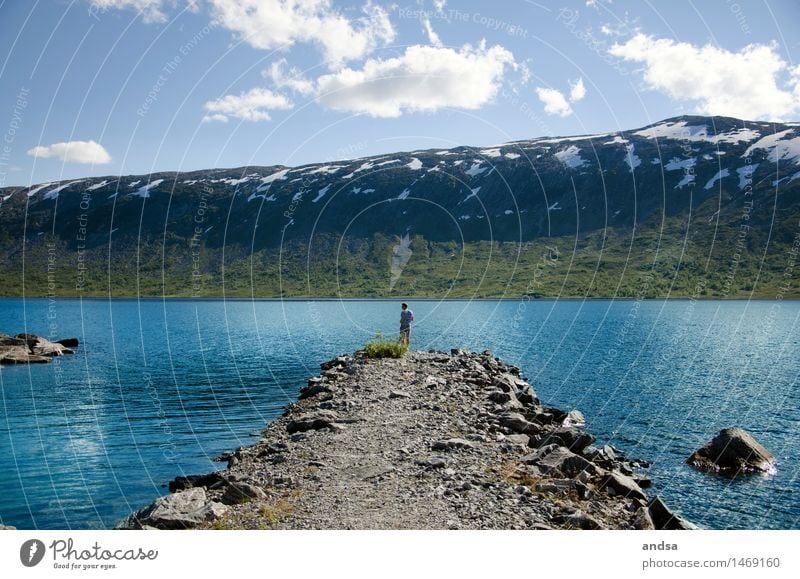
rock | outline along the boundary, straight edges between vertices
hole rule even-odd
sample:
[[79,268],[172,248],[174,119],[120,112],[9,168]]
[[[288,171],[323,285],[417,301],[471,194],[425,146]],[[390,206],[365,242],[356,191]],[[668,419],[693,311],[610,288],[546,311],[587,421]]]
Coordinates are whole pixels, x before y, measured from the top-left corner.
[[8,345],[4,346],[0,345],[0,364],[8,365],[13,364],[42,363],[46,363],[50,362],[50,358],[42,356],[32,356],[27,345]]
[[27,341],[21,338],[13,337],[3,333],[0,333],[0,346],[27,346]]
[[740,428],[725,428],[707,444],[694,452],[687,460],[688,464],[705,471],[734,476],[740,473],[763,472],[773,472],[775,457],[749,434]]
[[203,523],[214,521],[223,515],[227,510],[226,506],[216,502],[209,501],[205,490],[201,487],[187,490],[158,498],[150,505],[143,508],[126,519],[118,528],[125,528],[134,529],[146,526],[162,529],[185,529],[194,528]]
[[539,448],[535,451],[523,457],[520,461],[526,464],[534,464],[541,460],[549,454],[559,448],[559,445],[555,444],[549,444],[551,445],[546,445]]
[[389,397],[390,399],[405,398],[411,398],[411,395],[407,392],[399,390],[394,390],[390,392]]
[[516,444],[524,446],[528,446],[530,439],[528,435],[522,434],[512,434],[506,436],[505,440],[513,444]]
[[525,383],[523,386],[519,387],[516,393],[516,397],[522,405],[534,406],[539,404],[540,402],[536,394],[531,385]]
[[632,523],[634,529],[641,530],[653,530],[656,528],[648,509],[646,508],[639,507],[635,513]]
[[414,464],[428,468],[445,468],[447,463],[444,458],[436,457],[427,459],[419,460]]
[[198,475],[180,476],[171,481],[168,486],[170,492],[174,493],[192,488],[203,487],[211,489],[223,487],[228,483],[221,472],[214,472],[203,475]]
[[613,490],[613,494],[631,498],[647,499],[645,493],[631,477],[615,472],[608,472],[603,477],[598,490]]
[[66,354],[70,354],[75,353],[71,349],[66,347],[59,343],[53,342],[45,338],[31,334],[18,334],[17,337],[26,341],[32,354],[42,356],[60,356]]
[[563,516],[558,518],[566,529],[585,530],[596,530],[604,528],[596,519],[580,510],[579,510],[569,515]]
[[56,343],[60,344],[65,347],[72,348],[78,347],[80,343],[77,338],[64,338],[66,339],[57,340]]
[[488,398],[493,402],[503,405],[508,404],[512,408],[516,408],[520,409],[524,406],[519,402],[514,394],[510,392],[506,392],[498,390],[489,394]]
[[444,450],[467,449],[472,449],[475,445],[474,443],[462,438],[451,438],[451,439],[435,441],[432,445],[432,450]]
[[562,473],[568,477],[572,478],[585,471],[594,472],[595,468],[589,461],[563,447],[558,446],[533,463],[547,474],[553,474]]
[[321,410],[313,414],[304,416],[288,422],[286,430],[290,434],[312,430],[319,430],[325,428],[332,429],[337,417],[337,415],[331,411]]
[[533,435],[537,434],[541,431],[540,427],[524,418],[524,416],[518,413],[509,412],[500,416],[499,421],[500,425],[514,432],[519,433]]
[[16,527],[12,526],[4,525],[0,525],[0,530],[17,530]]
[[578,410],[571,410],[567,415],[562,422],[562,426],[566,427],[581,426],[585,426],[585,418],[583,414]]
[[331,391],[329,387],[323,383],[314,383],[316,384],[311,384],[301,389],[299,395],[299,399],[304,399],[309,398],[321,393],[330,393]]
[[266,494],[260,487],[244,482],[233,482],[228,485],[223,495],[220,499],[222,503],[229,505],[237,504],[251,500],[261,500],[267,498]]
[[648,512],[653,522],[655,529],[660,530],[694,530],[699,527],[687,521],[681,517],[671,512],[669,508],[664,504],[660,497],[656,496],[647,503]]
[[574,452],[579,453],[585,448],[595,441],[595,437],[585,432],[573,427],[560,427],[543,436],[536,442],[531,442],[537,446],[555,443],[565,447]]

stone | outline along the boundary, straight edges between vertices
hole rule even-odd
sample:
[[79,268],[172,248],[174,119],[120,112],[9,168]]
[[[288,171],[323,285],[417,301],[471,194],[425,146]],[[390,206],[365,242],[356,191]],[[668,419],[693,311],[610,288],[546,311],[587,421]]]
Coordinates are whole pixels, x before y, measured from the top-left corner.
[[533,463],[547,474],[561,473],[571,478],[576,476],[582,472],[593,472],[595,468],[589,461],[563,447],[557,447],[543,457]]
[[637,530],[653,530],[656,528],[648,509],[640,507],[635,512],[632,523],[633,528]]
[[266,494],[260,487],[244,482],[233,482],[228,485],[223,495],[220,499],[222,503],[229,505],[237,504],[251,500],[261,500],[267,498]]
[[13,364],[46,363],[50,362],[51,358],[47,356],[37,355],[31,354],[27,345],[10,345],[6,346],[0,346],[0,364],[8,365]]
[[522,405],[534,406],[540,403],[539,399],[531,385],[526,383],[519,387],[516,393],[516,397]]
[[581,426],[585,426],[585,418],[582,412],[578,410],[571,410],[567,415],[562,422],[562,426],[566,427]]
[[329,387],[323,383],[318,383],[314,384],[310,384],[300,390],[299,399],[304,399],[309,398],[321,393],[330,393],[331,391]]
[[538,446],[555,443],[565,447],[574,452],[579,453],[585,448],[593,443],[596,439],[590,434],[573,427],[560,427],[541,437],[535,444]]
[[704,446],[692,453],[687,460],[688,464],[705,471],[726,475],[734,476],[740,473],[765,472],[773,472],[775,459],[773,455],[753,438],[750,434],[740,428],[725,428]]
[[77,338],[64,338],[66,339],[57,340],[56,343],[60,344],[65,347],[72,348],[78,347],[80,343]]
[[604,528],[597,520],[590,515],[579,510],[569,515],[559,517],[560,521],[566,529],[585,530],[596,530]]
[[632,498],[646,499],[645,493],[632,478],[623,474],[616,472],[606,472],[599,486],[599,490],[605,490],[611,494]]
[[647,503],[648,512],[657,530],[696,530],[698,527],[672,512],[657,495]]
[[411,398],[411,394],[407,392],[399,390],[394,390],[390,392],[389,397],[390,399],[405,398]]
[[500,425],[516,433],[529,434],[537,434],[540,432],[541,428],[537,425],[528,421],[522,414],[510,412],[500,416],[499,421]]
[[51,357],[74,353],[74,351],[59,343],[53,342],[45,338],[31,334],[18,334],[16,337],[26,341],[32,355],[47,356]]
[[451,438],[451,439],[435,441],[432,445],[432,450],[446,450],[469,449],[474,448],[475,444],[472,442],[462,438]]
[[530,439],[528,435],[522,434],[510,434],[505,437],[505,440],[514,444],[522,445],[527,447],[529,443]]
[[0,530],[17,530],[16,527],[13,526],[3,525],[0,524]]
[[425,459],[416,461],[416,465],[428,468],[445,468],[447,463],[444,458],[436,457]]
[[165,530],[185,529],[194,528],[203,523],[211,522],[219,518],[227,511],[228,507],[217,502],[209,501],[204,488],[200,487],[190,489],[158,498],[151,504],[136,512],[121,523],[121,528],[140,528],[147,526]]
[[304,416],[291,421],[287,425],[287,432],[290,434],[312,430],[318,430],[326,428],[331,429],[336,421],[337,415],[331,411],[321,410],[316,413]]
[[535,451],[521,458],[521,462],[528,464],[534,464],[541,460],[549,454],[559,448],[561,448],[556,444],[549,444],[551,445],[546,445],[539,448]]
[[200,475],[178,476],[174,480],[170,481],[168,487],[170,492],[174,493],[192,488],[201,487],[205,487],[209,489],[220,488],[228,483],[221,472],[213,472],[205,475]]

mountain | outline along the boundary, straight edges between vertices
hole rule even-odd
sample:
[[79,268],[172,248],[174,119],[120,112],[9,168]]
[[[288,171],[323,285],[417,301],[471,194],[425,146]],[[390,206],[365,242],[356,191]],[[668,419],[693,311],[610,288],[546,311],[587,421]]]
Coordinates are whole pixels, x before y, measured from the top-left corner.
[[800,297],[794,269],[800,240],[800,123],[753,122],[723,117],[681,116],[630,131],[569,137],[546,137],[478,148],[433,149],[294,167],[276,166],[100,177],[0,189],[0,291],[5,295],[427,296],[431,297],[616,296]]

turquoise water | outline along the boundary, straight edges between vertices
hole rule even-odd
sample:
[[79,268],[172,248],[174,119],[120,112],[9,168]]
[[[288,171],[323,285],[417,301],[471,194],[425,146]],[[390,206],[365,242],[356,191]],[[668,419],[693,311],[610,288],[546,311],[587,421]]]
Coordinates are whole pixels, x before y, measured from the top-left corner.
[[[0,456],[4,492],[0,494],[0,522],[23,528],[65,529],[106,528],[166,490],[165,484],[176,476],[221,468],[212,458],[224,451],[254,442],[253,434],[278,415],[323,360],[354,350],[380,330],[388,335],[397,331],[400,303],[379,301],[236,301],[34,300],[0,299],[0,331],[76,337],[83,342],[77,354],[44,366],[1,367]],[[655,492],[701,527],[800,529],[800,390],[797,383],[800,372],[800,302],[591,301],[410,301],[416,319],[411,345],[418,349],[487,349],[522,368],[546,404],[582,410],[599,443],[612,443],[632,457],[650,460]],[[745,427],[779,458],[777,475],[728,480],[702,474],[683,464],[686,456],[725,426]]]

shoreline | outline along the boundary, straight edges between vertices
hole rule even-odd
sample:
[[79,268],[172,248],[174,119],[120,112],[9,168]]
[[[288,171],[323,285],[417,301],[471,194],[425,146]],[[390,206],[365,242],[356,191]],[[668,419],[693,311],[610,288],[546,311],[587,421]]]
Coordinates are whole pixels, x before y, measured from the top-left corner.
[[230,301],[239,302],[356,302],[360,301],[395,302],[407,301],[412,302],[441,302],[506,301],[511,302],[606,301],[611,302],[618,301],[677,302],[682,301],[757,302],[800,301],[800,297],[787,297],[779,298],[757,297],[752,298],[732,297],[726,298],[718,297],[683,296],[648,298],[626,297],[542,297],[538,298],[514,297],[450,298],[413,297],[401,296],[394,298],[356,297],[229,297],[215,297],[148,296],[144,297],[128,296],[90,296],[86,297],[76,296],[0,296],[0,301],[9,300],[54,301],[125,301],[224,302]]
[[259,442],[223,454],[219,459],[227,462],[227,470],[173,479],[169,493],[121,521],[117,528],[130,529],[688,529],[697,528],[669,511],[657,495],[648,496],[649,479],[641,473],[650,463],[627,458],[621,450],[608,445],[597,448],[594,437],[583,429],[583,416],[578,410],[565,411],[543,405],[519,369],[485,352],[478,354],[454,349],[450,352],[410,352],[399,359],[374,359],[345,355],[321,364],[322,374],[311,377],[295,402],[288,405],[283,415],[266,426]]

